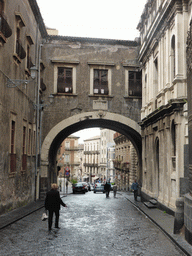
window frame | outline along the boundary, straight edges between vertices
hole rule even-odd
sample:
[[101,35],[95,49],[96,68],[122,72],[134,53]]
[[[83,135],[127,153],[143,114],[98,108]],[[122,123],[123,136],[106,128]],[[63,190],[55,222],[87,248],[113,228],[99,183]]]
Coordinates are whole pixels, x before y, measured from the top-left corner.
[[27,143],[28,137],[27,126],[27,122],[23,120],[22,133],[22,171],[26,171],[27,167]]
[[142,96],[142,73],[141,76],[141,94],[140,96],[130,95],[129,93],[130,89],[129,80],[129,72],[142,72],[139,67],[126,67],[125,70],[125,97],[134,98],[141,98]]
[[[112,96],[112,69],[115,65],[115,63],[109,62],[103,62],[93,61],[89,61],[88,64],[90,68],[90,96],[99,96],[103,97]],[[94,70],[107,70],[108,72],[108,94],[100,94],[94,93]]]
[[[73,92],[73,69],[68,67],[57,67],[57,93],[63,93],[72,94]],[[59,77],[59,69],[61,70],[62,68],[62,80],[64,80],[60,83],[63,85],[59,85],[59,79],[61,79],[61,77]],[[59,91],[60,89],[61,86],[63,89],[63,91]],[[66,73],[69,73],[70,71],[70,76]]]
[[[22,28],[26,26],[25,23],[25,22],[21,14],[22,13],[16,12],[15,13],[15,29],[14,52],[13,57],[16,63],[19,64],[22,62],[22,58],[23,60],[26,56],[26,53],[23,47],[23,44],[21,43],[22,39]],[[22,49],[22,53],[25,54],[21,57],[17,51],[17,47],[19,47]],[[19,30],[19,34],[18,36],[18,32]]]
[[[79,63],[79,61],[77,60],[69,60],[71,61],[60,59],[52,59],[51,61],[54,65],[54,79],[53,94],[57,95],[61,95],[70,96],[76,95],[76,80],[77,66]],[[72,93],[58,93],[57,89],[58,71],[58,67],[68,68],[72,68]]]
[[[94,69],[93,72],[94,72],[93,75],[93,94],[96,95],[94,94],[108,95],[108,69]],[[102,82],[102,76],[105,76],[105,78]],[[96,78],[96,73],[98,73],[97,76]],[[105,80],[106,80],[107,81],[103,81]],[[105,92],[106,90],[106,94]]]
[[[9,153],[10,151],[9,155],[10,157],[9,166],[9,170],[10,174],[14,174],[16,171],[16,114],[11,113],[10,124],[10,146]],[[13,122],[14,124],[14,135],[13,132]]]

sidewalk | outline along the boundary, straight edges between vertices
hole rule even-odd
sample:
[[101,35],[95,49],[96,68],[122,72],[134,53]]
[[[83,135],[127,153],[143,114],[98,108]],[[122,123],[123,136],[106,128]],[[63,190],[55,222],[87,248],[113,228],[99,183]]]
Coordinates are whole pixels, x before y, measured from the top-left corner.
[[[32,202],[28,204],[25,206],[18,208],[0,216],[0,230],[27,216],[36,211],[44,207],[44,201],[38,200],[33,202]],[[60,194],[61,198],[67,196],[62,193]]]
[[154,208],[150,209],[143,204],[144,203],[140,201],[140,197],[138,197],[138,201],[135,201],[134,198],[133,193],[129,192],[125,192],[119,191],[119,193],[126,197],[126,199],[136,206],[135,207],[145,214],[148,218],[160,228],[176,245],[187,255],[191,256],[192,254],[192,246],[187,242],[186,241],[184,237],[184,234],[173,234],[174,222],[174,216],[172,216],[162,211],[157,208]]
[[[192,246],[188,243],[186,241],[184,237],[184,235],[177,235],[173,234],[174,218],[174,217],[156,208],[150,209],[146,207],[143,203],[139,201],[135,202],[134,199],[133,193],[129,192],[126,192],[118,191],[118,194],[120,194],[123,196],[130,202],[139,210],[142,212],[153,222],[179,247],[186,255],[191,256],[192,254]],[[0,216],[0,229],[2,229],[11,224],[40,209],[44,207],[44,201],[42,201],[38,200],[27,205],[14,210],[6,214]],[[61,198],[62,197],[66,196],[62,193],[61,194]],[[140,199],[138,196],[138,200]]]

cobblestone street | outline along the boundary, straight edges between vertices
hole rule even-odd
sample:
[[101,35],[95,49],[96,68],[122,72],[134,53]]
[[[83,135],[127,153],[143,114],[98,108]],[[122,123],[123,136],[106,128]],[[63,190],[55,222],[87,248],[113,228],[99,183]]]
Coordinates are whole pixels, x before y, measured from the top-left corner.
[[135,208],[123,195],[117,194],[117,198],[113,198],[113,192],[108,200],[105,196],[105,194],[89,192],[85,194],[70,194],[62,200],[67,204],[67,208],[62,208],[60,212],[60,225],[61,229],[58,230],[54,229],[48,233],[47,221],[42,223],[41,218],[44,209],[42,209],[1,230],[0,237],[0,255],[55,255],[76,256],[87,255],[91,256],[102,255],[121,256],[144,255],[148,256],[153,255],[162,255],[171,256],[184,255],[149,219]]

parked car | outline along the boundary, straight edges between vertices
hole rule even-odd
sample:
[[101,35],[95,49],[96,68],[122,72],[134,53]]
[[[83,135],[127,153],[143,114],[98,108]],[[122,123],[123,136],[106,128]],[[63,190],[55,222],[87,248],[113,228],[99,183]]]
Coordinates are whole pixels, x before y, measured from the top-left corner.
[[86,192],[88,192],[88,184],[86,182],[82,182],[82,183],[85,187],[86,188]]
[[88,181],[87,185],[88,183],[88,191],[91,191],[91,185]]
[[104,186],[104,184],[102,183],[96,183],[94,187],[94,193],[99,192],[101,192],[105,193]]
[[76,192],[83,193],[85,194],[86,191],[87,193],[87,189],[86,185],[81,182],[79,182],[74,184],[73,185],[73,194],[78,193]]

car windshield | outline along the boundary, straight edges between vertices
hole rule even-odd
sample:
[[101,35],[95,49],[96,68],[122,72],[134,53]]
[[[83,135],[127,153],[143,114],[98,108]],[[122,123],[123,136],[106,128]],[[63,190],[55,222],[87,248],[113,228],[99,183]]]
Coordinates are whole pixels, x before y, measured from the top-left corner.
[[97,183],[96,186],[99,187],[104,185],[100,183]]
[[84,185],[81,183],[77,183],[73,185],[76,187],[79,187]]

